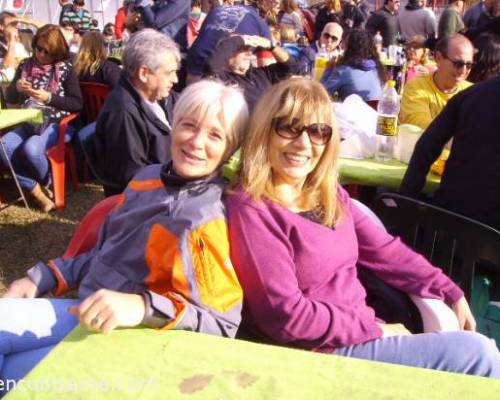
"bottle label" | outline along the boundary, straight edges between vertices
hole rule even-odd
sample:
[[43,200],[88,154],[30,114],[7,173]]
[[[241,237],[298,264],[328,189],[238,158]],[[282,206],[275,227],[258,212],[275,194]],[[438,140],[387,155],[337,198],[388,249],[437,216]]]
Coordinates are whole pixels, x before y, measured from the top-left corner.
[[377,120],[377,134],[388,136],[396,136],[397,134],[398,117],[394,115],[379,114]]

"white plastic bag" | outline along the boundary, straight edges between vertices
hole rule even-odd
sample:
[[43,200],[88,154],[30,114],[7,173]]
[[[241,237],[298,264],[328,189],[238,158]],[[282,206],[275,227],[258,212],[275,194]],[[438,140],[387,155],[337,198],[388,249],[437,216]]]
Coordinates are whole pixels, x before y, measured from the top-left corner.
[[377,112],[360,98],[360,96],[354,94],[349,96],[341,103],[334,103],[333,108],[338,124],[342,141],[340,145],[340,157],[359,159],[373,157],[376,149],[376,130]]

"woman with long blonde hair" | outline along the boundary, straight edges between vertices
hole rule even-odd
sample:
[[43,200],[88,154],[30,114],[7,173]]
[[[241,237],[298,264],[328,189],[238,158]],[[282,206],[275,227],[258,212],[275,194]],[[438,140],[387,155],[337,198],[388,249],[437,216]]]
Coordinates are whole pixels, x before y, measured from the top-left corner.
[[244,302],[240,334],[268,342],[346,356],[500,378],[500,355],[489,339],[473,332],[442,332],[412,335],[401,325],[390,325],[377,320],[373,310],[366,304],[366,292],[357,276],[360,264],[397,289],[422,297],[439,298],[451,305],[464,329],[473,330],[475,323],[462,291],[442,272],[385,231],[355,203],[337,181],[339,136],[327,92],[318,82],[304,78],[291,78],[270,88],[259,102],[252,116],[242,149],[242,166],[239,185],[226,195],[225,202],[228,213],[231,259],[242,287]]
[[74,65],[74,69],[80,81],[89,82],[94,82],[106,84],[113,87],[117,84],[121,74],[121,70],[117,64],[107,59],[107,54],[104,37],[100,32],[92,31],[87,33],[83,36],[79,50],[75,58]]

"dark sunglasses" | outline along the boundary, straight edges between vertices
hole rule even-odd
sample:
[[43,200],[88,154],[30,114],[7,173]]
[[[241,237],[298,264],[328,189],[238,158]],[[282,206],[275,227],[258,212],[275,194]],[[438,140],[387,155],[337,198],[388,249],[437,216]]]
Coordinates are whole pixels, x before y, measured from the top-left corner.
[[331,39],[333,41],[338,41],[339,39],[339,38],[335,36],[325,32],[324,34],[323,32],[323,37],[326,39]]
[[278,118],[272,121],[276,132],[282,138],[294,140],[301,136],[304,131],[307,133],[312,144],[319,145],[324,145],[328,143],[333,133],[332,127],[324,123],[317,123],[300,127],[293,121],[290,123],[286,122],[285,118]]
[[36,44],[35,49],[38,53],[44,53],[48,55],[49,53],[49,51],[43,47],[42,47],[38,45],[37,46]]
[[461,60],[453,60],[447,56],[444,57],[449,60],[453,65],[456,69],[461,69],[465,66],[467,70],[470,70],[474,65],[474,63],[472,62],[465,62]]

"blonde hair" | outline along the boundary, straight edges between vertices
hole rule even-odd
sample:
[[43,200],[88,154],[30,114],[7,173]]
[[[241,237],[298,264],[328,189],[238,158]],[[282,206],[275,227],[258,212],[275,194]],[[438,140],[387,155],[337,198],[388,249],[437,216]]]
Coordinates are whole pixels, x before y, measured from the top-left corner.
[[328,0],[326,3],[328,10],[333,11],[338,14],[340,14],[342,11],[342,4],[340,0]]
[[239,146],[242,136],[246,129],[248,121],[249,115],[248,107],[241,89],[233,86],[228,86],[219,81],[204,79],[188,86],[181,95],[174,106],[173,129],[174,134],[179,123],[186,117],[192,118],[200,123],[217,118],[223,128],[226,135],[227,142],[227,146],[223,156],[222,162],[226,161]]
[[275,132],[273,120],[277,118],[284,118],[286,123],[308,124],[313,120],[330,125],[333,129],[332,137],[326,145],[319,161],[314,170],[310,172],[305,181],[299,201],[301,208],[313,211],[320,216],[323,224],[327,226],[332,226],[336,224],[341,215],[341,209],[336,192],[338,165],[337,161],[339,144],[340,140],[328,94],[321,84],[306,78],[290,78],[271,87],[259,101],[251,117],[249,128],[242,147],[242,167],[240,173],[240,185],[257,201],[267,198],[285,207],[289,206],[285,200],[278,197],[273,184],[273,173],[270,161],[270,141]]
[[282,43],[297,43],[297,39],[295,31],[296,30],[292,27],[288,26],[283,26],[280,31],[281,44]]
[[86,74],[94,75],[99,69],[107,58],[107,52],[105,48],[104,36],[99,32],[86,32],[83,37],[74,63],[74,69],[77,76],[80,77]]

